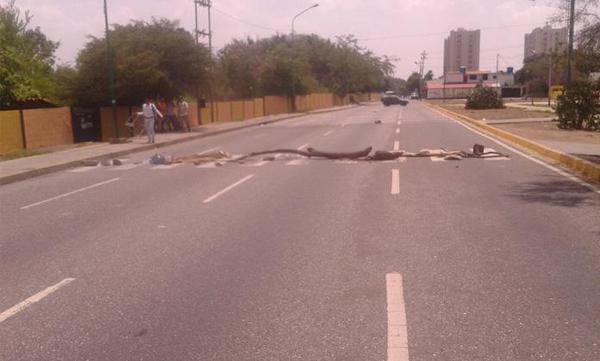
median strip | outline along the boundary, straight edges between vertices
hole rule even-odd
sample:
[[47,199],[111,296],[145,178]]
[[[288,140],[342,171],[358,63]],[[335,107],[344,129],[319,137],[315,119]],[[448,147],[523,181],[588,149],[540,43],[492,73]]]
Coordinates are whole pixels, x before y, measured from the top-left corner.
[[481,122],[463,115],[456,113],[433,104],[423,103],[428,107],[454,119],[458,119],[464,123],[477,128],[492,136],[510,142],[528,150],[550,159],[592,180],[600,181],[600,166],[593,163],[565,153],[560,152],[542,145],[530,140],[506,131]]

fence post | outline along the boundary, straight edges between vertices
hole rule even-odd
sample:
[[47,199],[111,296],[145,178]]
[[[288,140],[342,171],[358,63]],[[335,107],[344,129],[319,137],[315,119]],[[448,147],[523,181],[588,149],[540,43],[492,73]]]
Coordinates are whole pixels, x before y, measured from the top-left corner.
[[25,149],[27,149],[27,145],[25,127],[23,110],[21,109],[20,108],[19,113],[21,129],[22,141],[24,150]]

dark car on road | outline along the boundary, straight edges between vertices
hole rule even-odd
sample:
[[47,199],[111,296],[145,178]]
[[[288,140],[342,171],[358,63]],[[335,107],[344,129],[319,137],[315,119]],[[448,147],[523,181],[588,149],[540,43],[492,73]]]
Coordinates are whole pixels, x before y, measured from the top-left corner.
[[399,104],[405,107],[408,103],[408,101],[402,98],[397,95],[392,91],[388,91],[383,94],[381,100],[383,104],[383,105],[387,106],[395,104]]

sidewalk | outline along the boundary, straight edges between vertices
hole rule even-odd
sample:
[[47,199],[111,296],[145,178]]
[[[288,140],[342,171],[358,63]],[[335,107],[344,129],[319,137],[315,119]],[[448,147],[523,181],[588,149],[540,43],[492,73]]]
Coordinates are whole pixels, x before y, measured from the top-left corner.
[[139,137],[131,138],[130,142],[121,144],[99,143],[93,143],[89,145],[38,155],[10,160],[0,162],[0,185],[6,184],[37,176],[75,167],[89,160],[98,160],[121,157],[128,154],[144,151],[215,135],[264,124],[268,124],[284,120],[309,115],[344,110],[356,107],[356,105],[349,105],[322,109],[303,113],[289,113],[262,117],[239,121],[223,123],[213,123],[199,126],[188,133],[162,133],[156,134],[156,144],[148,144],[146,137]]

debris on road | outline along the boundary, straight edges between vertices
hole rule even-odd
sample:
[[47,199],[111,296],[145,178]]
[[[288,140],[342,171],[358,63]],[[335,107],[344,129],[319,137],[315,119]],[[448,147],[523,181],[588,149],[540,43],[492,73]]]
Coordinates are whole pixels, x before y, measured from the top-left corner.
[[83,166],[88,167],[94,167],[98,166],[99,162],[100,161],[92,160],[83,160],[82,163]]
[[375,120],[374,123],[376,124],[380,124],[383,122],[380,120]]
[[368,147],[361,150],[350,152],[333,152],[321,151],[310,147],[305,150],[289,149],[277,149],[254,152],[244,155],[240,155],[234,156],[222,150],[206,153],[202,153],[174,158],[166,157],[156,153],[150,160],[150,164],[192,163],[198,165],[208,163],[212,163],[216,166],[222,166],[228,163],[235,163],[242,164],[248,159],[260,156],[262,161],[274,161],[278,159],[286,159],[280,155],[300,156],[308,158],[320,158],[338,160],[379,161],[387,161],[394,160],[404,157],[410,157],[414,158],[425,157],[437,157],[446,160],[460,160],[468,158],[478,159],[483,158],[508,157],[508,155],[494,151],[485,151],[484,145],[474,144],[472,151],[437,149],[422,149],[415,153],[403,151],[389,151],[377,150],[372,154],[373,147]]
[[235,160],[229,153],[220,150],[212,152],[198,153],[193,155],[180,157],[176,157],[174,160],[175,163],[192,163],[198,165],[219,160]]
[[150,159],[149,163],[153,165],[168,165],[173,163],[173,158],[170,156],[164,156],[161,154],[159,154],[158,153],[153,155]]

